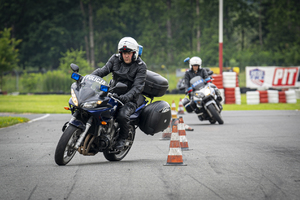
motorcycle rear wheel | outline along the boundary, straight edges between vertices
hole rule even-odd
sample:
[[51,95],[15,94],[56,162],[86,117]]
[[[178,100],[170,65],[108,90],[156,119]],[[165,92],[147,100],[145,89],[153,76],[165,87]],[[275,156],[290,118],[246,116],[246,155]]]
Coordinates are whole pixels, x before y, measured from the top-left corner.
[[82,131],[76,127],[72,126],[74,125],[69,125],[65,130],[60,139],[57,145],[55,153],[55,161],[57,165],[65,165],[70,162],[72,158],[73,158],[77,151],[74,147]]
[[220,115],[217,111],[213,104],[209,104],[211,105],[207,105],[209,106],[207,107],[210,112],[215,120],[218,121],[219,124],[223,124],[224,122]]
[[103,153],[104,157],[109,161],[121,161],[127,154],[131,148],[132,147],[135,136],[135,129],[132,125],[131,127],[128,134],[128,138],[126,139],[126,143],[123,149],[117,152],[118,153],[113,152],[110,150],[104,150]]

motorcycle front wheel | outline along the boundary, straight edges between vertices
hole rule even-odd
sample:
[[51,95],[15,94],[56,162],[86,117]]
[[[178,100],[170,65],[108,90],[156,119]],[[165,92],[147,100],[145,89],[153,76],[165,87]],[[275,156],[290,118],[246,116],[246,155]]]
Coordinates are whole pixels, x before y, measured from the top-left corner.
[[223,124],[224,122],[220,115],[217,111],[213,104],[211,104],[207,106],[208,109],[212,115],[215,120],[218,121],[219,124]]
[[132,125],[131,127],[128,134],[128,138],[126,140],[124,148],[122,150],[115,152],[108,149],[103,151],[103,154],[105,158],[109,161],[121,161],[127,154],[131,148],[132,147],[135,136],[135,129]]
[[70,162],[72,158],[73,158],[77,151],[78,150],[74,148],[79,137],[82,131],[76,127],[72,126],[74,125],[69,125],[65,130],[60,139],[57,145],[55,153],[55,161],[57,165],[65,165]]

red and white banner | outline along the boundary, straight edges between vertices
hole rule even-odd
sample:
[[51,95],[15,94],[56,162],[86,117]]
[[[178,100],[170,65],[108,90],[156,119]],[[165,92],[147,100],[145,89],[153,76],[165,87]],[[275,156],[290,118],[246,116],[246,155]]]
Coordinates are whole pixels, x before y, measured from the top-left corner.
[[300,67],[246,67],[246,87],[251,88],[283,88],[296,87],[300,87]]

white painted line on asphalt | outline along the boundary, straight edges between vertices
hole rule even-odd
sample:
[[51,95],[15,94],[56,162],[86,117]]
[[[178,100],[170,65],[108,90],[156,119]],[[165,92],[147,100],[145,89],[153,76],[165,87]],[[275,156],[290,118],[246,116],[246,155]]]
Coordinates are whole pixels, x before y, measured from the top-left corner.
[[48,117],[51,115],[49,114],[47,114],[43,116],[29,121],[28,123],[34,122]]

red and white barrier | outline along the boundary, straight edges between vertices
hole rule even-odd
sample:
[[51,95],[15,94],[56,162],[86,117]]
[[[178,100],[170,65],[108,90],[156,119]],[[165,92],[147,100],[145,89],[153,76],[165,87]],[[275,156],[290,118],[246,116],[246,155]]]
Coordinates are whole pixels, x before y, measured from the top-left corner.
[[268,91],[258,91],[260,96],[260,103],[268,103]]
[[219,89],[223,89],[224,88],[223,85],[223,76],[220,74],[216,75],[212,75],[213,80],[213,84],[216,85],[217,88]]
[[268,103],[279,103],[279,98],[278,91],[276,90],[269,90],[267,91],[268,93]]
[[[279,103],[287,103],[286,98],[286,96],[285,91],[279,91],[278,93]],[[269,102],[265,102],[263,103],[267,103]]]
[[239,105],[241,104],[241,94],[240,89],[241,88],[237,87],[235,89],[235,103]]
[[[271,103],[297,103],[297,99],[300,99],[300,89],[296,90],[280,91],[276,90],[256,91],[247,91],[246,94],[247,100],[247,104]],[[241,95],[239,85],[238,77],[236,72],[223,72],[223,75],[213,75],[213,82],[219,89],[221,93],[223,99],[222,103],[229,104],[241,104]],[[253,81],[260,86],[262,83],[260,79],[255,80],[257,81]],[[253,72],[254,75],[261,74],[259,70],[258,72],[256,68]]]
[[251,104],[268,103],[297,103],[296,93],[295,90],[282,91],[274,90],[268,90],[264,91],[247,91],[246,94],[247,100],[247,104]]
[[224,88],[225,104],[241,104],[241,95],[239,85],[238,77],[236,72],[223,72],[223,84]]
[[297,103],[296,93],[295,90],[287,90],[289,91],[285,91],[286,99],[286,103]]
[[236,72],[223,72],[223,87],[226,88],[235,88],[237,85],[237,76]]
[[247,104],[259,104],[259,100],[260,100],[259,96],[259,92],[257,91],[247,91],[246,94]]

